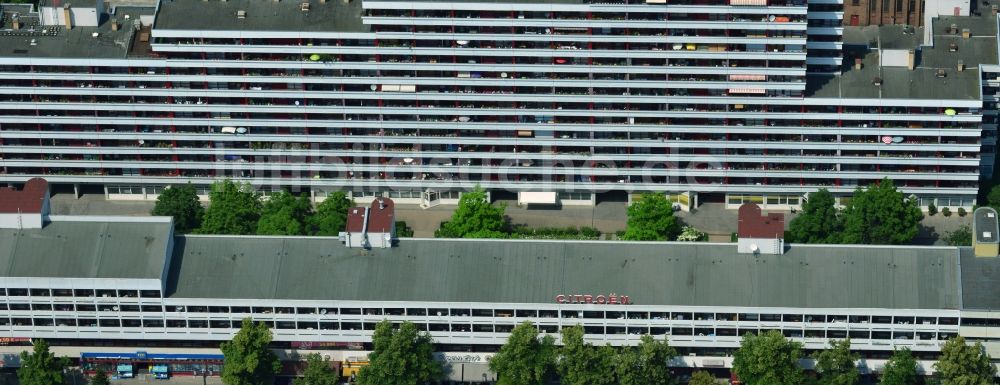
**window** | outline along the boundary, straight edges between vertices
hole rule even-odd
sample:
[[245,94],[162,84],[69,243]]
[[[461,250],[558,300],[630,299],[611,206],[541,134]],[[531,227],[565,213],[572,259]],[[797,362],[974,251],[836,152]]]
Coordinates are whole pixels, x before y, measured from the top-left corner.
[[885,12],[889,11],[889,5],[890,1],[888,0],[883,0],[882,5],[882,11]]
[[854,6],[860,6],[860,0],[851,0],[851,5]]
[[903,0],[895,0],[895,12],[902,12],[903,4]]

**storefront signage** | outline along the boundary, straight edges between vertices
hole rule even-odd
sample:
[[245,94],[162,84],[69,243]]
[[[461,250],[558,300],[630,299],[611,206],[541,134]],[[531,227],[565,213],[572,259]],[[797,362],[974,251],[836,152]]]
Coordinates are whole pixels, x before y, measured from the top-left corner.
[[493,356],[493,354],[473,353],[435,353],[435,360],[448,363],[487,363]]
[[352,350],[360,350],[364,347],[359,343],[347,342],[319,341],[294,341],[290,343],[292,348],[303,349],[332,348],[346,348]]
[[0,345],[9,345],[30,343],[32,339],[24,337],[0,337]]
[[566,295],[560,294],[555,297],[556,302],[562,304],[576,304],[580,303],[585,304],[601,304],[624,305],[632,304],[630,297],[625,295],[618,295],[614,293],[606,295],[586,295],[576,294]]

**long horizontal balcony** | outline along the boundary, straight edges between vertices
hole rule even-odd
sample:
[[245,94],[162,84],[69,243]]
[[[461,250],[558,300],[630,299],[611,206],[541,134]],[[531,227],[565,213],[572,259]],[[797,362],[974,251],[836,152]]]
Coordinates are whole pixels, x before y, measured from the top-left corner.
[[[260,90],[251,88],[245,90],[209,89],[155,88],[148,87],[136,88],[31,87],[0,87],[0,95],[67,95],[89,96],[93,95],[112,96],[153,96],[183,98],[272,98],[301,100],[305,99],[366,100],[443,101],[498,101],[521,102],[527,101],[550,102],[658,104],[667,103],[691,103],[691,98],[679,96],[647,95],[639,93],[625,95],[600,93],[588,94],[582,89],[575,94],[563,93],[554,94],[542,93],[537,94],[490,92],[439,92],[436,88],[432,91],[406,92],[355,92],[296,90]],[[553,87],[633,89],[717,89],[750,88],[768,90],[803,90],[806,83],[780,82],[723,82],[701,81],[641,81],[636,83],[619,81],[592,81],[593,86],[584,85],[588,81],[570,82],[533,81],[522,83],[513,87]],[[472,86],[468,84],[446,84],[450,86]],[[388,79],[382,84],[398,84]],[[488,84],[475,83],[475,86],[492,86]],[[445,86],[441,83],[427,87]]]
[[743,13],[754,13],[758,10],[765,14],[804,14],[807,10],[806,5],[796,6],[786,6],[776,5],[756,7],[738,6],[731,6],[726,4],[710,5],[659,4],[652,5],[642,4],[585,4],[523,3],[501,2],[415,2],[393,1],[366,1],[362,3],[362,9],[405,10],[484,11],[523,11],[568,12],[651,13],[657,14],[668,13],[718,13],[722,14]]
[[[299,133],[281,135],[258,133],[246,136],[234,136],[230,134],[195,133],[182,131],[168,133],[171,127],[223,127],[227,126],[250,127],[329,128],[420,129],[477,130],[506,132],[527,130],[540,130],[584,132],[646,133],[650,132],[691,133],[767,134],[796,135],[873,135],[871,127],[827,127],[768,126],[674,125],[650,124],[507,123],[403,121],[315,120],[289,119],[187,119],[107,117],[64,117],[0,116],[0,123],[13,123],[69,125],[87,124],[125,126],[160,126],[164,128],[161,132],[131,132],[133,127],[118,132],[105,126],[101,132],[90,130],[69,131],[39,130],[10,130],[0,131],[0,138],[74,138],[119,139],[162,138],[174,140],[252,141],[278,142],[300,140],[304,139],[321,141],[325,135],[316,136]],[[978,129],[879,127],[877,135],[913,137],[979,138],[982,131]]]
[[125,160],[120,161],[38,160],[4,159],[1,164],[6,167],[37,167],[91,169],[148,169],[171,170],[200,170],[261,171],[274,170],[298,172],[317,171],[344,173],[385,173],[389,175],[405,173],[453,174],[530,175],[605,176],[730,177],[754,178],[849,179],[879,179],[887,177],[892,179],[925,180],[978,181],[979,172],[866,172],[804,169],[800,170],[780,170],[750,169],[744,170],[683,168],[685,169],[655,168],[651,161],[647,168],[640,164],[631,168],[599,167],[517,166],[490,166],[456,165],[443,166],[427,165],[372,165],[333,163],[259,162],[225,161],[221,159],[213,162],[195,161],[147,161]]
[[[889,145],[881,143],[850,143],[803,141],[735,141],[631,139],[542,138],[490,137],[422,136],[329,135],[313,137],[299,137],[299,140],[307,138],[312,142],[353,144],[358,143],[383,144],[418,144],[522,146],[584,147],[639,148],[673,148],[682,149],[695,148],[706,149],[761,150],[829,150],[902,152],[909,151],[941,151],[964,152],[974,154],[980,151],[980,144],[914,144],[904,143]],[[252,134],[246,136],[248,141],[256,141]],[[81,139],[86,137],[77,132],[76,138]],[[141,136],[147,140],[151,137]],[[9,131],[4,133],[5,138]]]
[[608,58],[623,59],[627,58],[686,59],[734,59],[779,60],[804,60],[807,54],[804,50],[796,52],[734,51],[684,50],[597,50],[527,49],[511,48],[507,49],[485,48],[428,48],[420,47],[398,48],[389,47],[301,46],[292,47],[278,46],[193,45],[175,44],[153,44],[153,50],[157,52],[231,53],[292,54],[300,55],[323,54],[374,55],[444,56],[511,57],[524,57],[547,58],[555,57],[570,58]]
[[525,152],[431,151],[384,151],[337,149],[310,150],[226,148],[167,148],[145,147],[77,147],[49,146],[0,146],[0,153],[15,154],[33,154],[48,156],[53,154],[76,155],[200,155],[222,156],[229,155],[241,156],[312,157],[319,159],[327,157],[346,157],[368,159],[394,159],[401,160],[406,158],[450,160],[488,160],[507,159],[519,161],[579,161],[602,162],[612,161],[664,163],[678,162],[765,163],[801,165],[865,165],[924,166],[956,166],[977,167],[982,159],[974,157],[959,158],[882,156],[878,157],[846,156],[743,155],[703,154],[612,154],[581,152],[554,152],[532,153]]
[[[261,186],[297,186],[327,188],[378,189],[407,189],[411,190],[434,189],[439,191],[453,189],[471,189],[479,186],[489,189],[507,189],[513,191],[641,191],[672,192],[683,191],[699,193],[703,192],[724,193],[808,193],[822,187],[834,193],[852,193],[857,186],[815,185],[795,185],[717,184],[642,182],[620,183],[605,182],[503,181],[481,180],[405,180],[329,178],[317,179],[304,177],[277,178],[263,177],[242,177],[234,175],[227,177],[237,182],[244,182]],[[44,178],[52,183],[124,184],[147,185],[163,185],[187,183],[198,184],[211,184],[217,181],[217,177],[108,176],[98,175],[11,174],[0,174],[0,180],[16,183],[37,177]],[[923,196],[946,195],[959,195],[976,196],[979,187],[973,182],[969,187],[899,187],[903,193]]]
[[778,22],[758,21],[663,20],[602,20],[540,19],[479,18],[449,18],[393,17],[363,16],[363,22],[367,25],[439,26],[488,26],[505,27],[602,28],[662,28],[691,29],[746,30],[806,30],[806,21]]
[[534,115],[567,117],[571,116],[586,117],[685,118],[774,119],[836,120],[865,122],[876,121],[972,122],[977,123],[981,122],[981,115],[970,114],[947,115],[943,114],[900,114],[878,113],[867,114],[839,113],[765,112],[749,112],[717,110],[696,111],[683,109],[665,110],[562,109],[556,108],[543,109],[531,108],[505,109],[500,108],[402,107],[333,107],[311,106],[266,106],[219,104],[208,105],[188,104],[180,105],[176,104],[88,103],[35,102],[2,102],[0,110],[38,110],[41,115],[53,115],[47,111],[108,111],[163,112],[238,113],[274,113],[294,115],[313,113],[318,114],[393,115],[450,116],[517,116]]
[[[748,88],[770,90],[804,90],[807,84],[803,81],[786,82],[770,81],[730,81],[688,80],[679,75],[677,80],[616,80],[552,79],[454,78],[372,77],[333,77],[325,79],[331,84],[370,85],[390,84],[423,86],[434,91],[420,93],[439,95],[447,93],[436,92],[442,86],[497,87],[502,90],[511,87],[540,87],[664,89],[717,89]],[[351,98],[367,95],[384,97],[394,95],[411,100],[414,93],[380,93],[337,92],[305,90],[266,90],[249,87],[243,90],[134,87],[0,87],[0,94],[41,94],[55,95],[64,94],[87,95],[152,95],[175,96],[207,96],[214,94],[221,96],[284,95],[314,98],[346,97]],[[292,83],[301,77],[284,79],[271,77],[270,83]],[[689,103],[693,99],[686,97],[671,97],[672,101]],[[215,82],[219,80],[209,78],[204,80]],[[521,95],[511,95],[515,98],[521,98]]]
[[[355,62],[343,61],[323,63],[300,61],[293,62],[238,60],[218,61],[207,60],[202,62],[186,61],[181,65],[175,65],[174,61],[161,62],[152,73],[116,74],[89,73],[90,67],[84,65],[79,67],[80,72],[53,73],[31,72],[0,72],[0,79],[140,81],[203,81],[226,82],[289,82],[289,78],[295,78],[294,82],[313,83],[338,83],[324,76],[302,76],[300,70],[385,70],[401,71],[424,70],[431,71],[560,73],[629,74],[654,74],[663,75],[686,74],[758,74],[772,76],[804,76],[805,68],[761,67],[653,66],[550,64],[421,63]],[[257,70],[284,70],[285,75],[202,75],[164,74],[164,66],[175,68],[221,68]]]
[[401,40],[460,41],[491,41],[512,42],[525,41],[536,42],[540,41],[561,42],[600,42],[623,43],[706,43],[731,44],[804,44],[808,40],[804,35],[800,37],[763,37],[691,36],[650,35],[611,35],[589,34],[541,34],[489,33],[472,34],[465,33],[375,32],[372,38],[383,40]]

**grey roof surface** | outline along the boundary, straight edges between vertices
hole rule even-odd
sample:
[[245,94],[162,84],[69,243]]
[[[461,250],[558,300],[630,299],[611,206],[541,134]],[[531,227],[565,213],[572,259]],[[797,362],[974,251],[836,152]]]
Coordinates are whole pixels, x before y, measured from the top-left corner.
[[[362,0],[331,0],[321,3],[317,0],[298,1],[294,0],[275,1],[255,0],[235,0],[206,2],[201,0],[172,0],[162,2],[153,29],[177,30],[280,31],[325,32],[369,32],[371,27],[362,23]],[[303,11],[299,8],[303,2],[310,2],[310,11]],[[242,19],[237,18],[237,11],[246,11],[246,17]]]
[[41,229],[0,229],[0,277],[102,278],[114,279],[118,278],[157,279],[161,277],[170,235],[170,222],[127,222],[94,220],[96,221],[53,221]]
[[214,298],[540,303],[552,303],[557,294],[628,294],[636,304],[840,308],[918,308],[951,309],[960,307],[955,248],[901,247],[795,246],[785,255],[737,255],[735,244],[705,244],[594,242],[455,240],[404,239],[394,249],[348,249],[334,238],[300,238],[189,236],[177,238],[167,294],[179,298]]
[[973,310],[993,310],[1000,309],[1000,257],[974,257],[973,248],[961,248],[962,299],[964,309]]
[[[998,219],[997,212],[991,208],[987,207],[979,207],[974,212],[974,229],[977,242],[982,243],[1000,243],[1000,232],[998,228]],[[989,233],[987,238],[985,233]]]
[[[844,98],[952,99],[980,99],[978,64],[997,64],[998,58],[997,46],[996,17],[987,12],[981,16],[956,17],[950,16],[935,19],[933,25],[934,46],[920,46],[921,29],[909,30],[899,26],[873,27],[844,27],[844,57],[842,71],[837,74],[808,74],[806,95],[811,97]],[[910,70],[905,67],[880,67],[879,48],[884,49],[916,49],[916,69]],[[960,31],[966,28],[972,32],[972,38],[961,38]],[[959,34],[950,34],[947,30],[953,23],[958,25]],[[863,64],[861,69],[854,68],[854,58],[862,58]],[[961,72],[956,69],[960,59],[967,68]],[[872,83],[876,77],[882,78],[882,86],[876,86]],[[944,69],[947,75],[942,78],[937,76],[938,69]],[[950,47],[952,43],[957,45],[957,51],[952,53]]]
[[[74,27],[71,31],[62,26],[42,26],[37,23],[37,14],[33,15],[34,24],[29,24],[17,31],[0,31],[0,57],[80,58],[125,58],[138,45],[133,43],[136,31],[124,22],[124,16],[128,14],[131,22],[138,20],[140,14],[151,14],[151,8],[125,7],[119,9],[113,17],[122,22],[122,28],[112,32],[110,19],[106,18],[99,27]],[[98,38],[92,35],[98,32]],[[30,44],[33,39],[37,44]]]

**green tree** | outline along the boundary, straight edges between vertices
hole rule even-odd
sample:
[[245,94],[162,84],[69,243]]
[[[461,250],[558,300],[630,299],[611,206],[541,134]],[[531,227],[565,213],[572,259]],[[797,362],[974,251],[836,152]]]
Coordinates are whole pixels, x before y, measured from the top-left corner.
[[715,376],[708,372],[699,370],[693,373],[689,382],[689,385],[718,385]]
[[771,330],[759,335],[747,333],[742,339],[740,348],[734,353],[733,370],[746,385],[800,385],[806,380],[798,361],[802,358],[801,343],[787,340],[780,331]]
[[17,377],[20,385],[60,385],[64,384],[64,378],[63,371],[70,364],[66,357],[59,358],[49,351],[49,344],[43,339],[33,340],[33,348],[31,353],[25,351],[20,353],[21,365],[17,370]]
[[506,222],[504,216],[505,204],[494,205],[490,204],[485,190],[477,185],[473,190],[462,194],[457,207],[450,221],[444,223],[434,236],[448,238],[503,238],[507,236]]
[[328,195],[326,199],[316,207],[315,214],[309,217],[308,221],[311,228],[311,234],[322,236],[336,236],[342,231],[346,230],[346,219],[348,215],[348,210],[354,206],[354,202],[348,198],[346,193],[342,191],[337,191]]
[[317,353],[314,353],[306,355],[306,365],[302,377],[293,379],[293,385],[335,385],[340,376],[332,368],[328,359]]
[[708,235],[705,233],[691,226],[684,226],[681,231],[680,236],[679,234],[676,241],[689,242],[702,242],[708,240]]
[[677,382],[672,376],[667,364],[677,355],[677,351],[669,345],[666,339],[659,341],[648,335],[643,335],[637,347],[625,347],[620,354],[618,363],[615,368],[620,385],[670,385]]
[[90,385],[110,385],[110,382],[106,372],[102,369],[97,369],[94,375],[90,380]]
[[886,363],[880,381],[880,385],[916,385],[918,377],[917,367],[917,363],[908,347],[893,351],[893,354]]
[[790,242],[805,243],[834,244],[839,243],[839,235],[841,231],[841,220],[836,209],[834,196],[824,187],[809,194],[800,212],[789,224],[788,236]]
[[280,362],[276,355],[267,348],[272,340],[272,333],[267,325],[261,322],[255,322],[250,318],[244,318],[241,327],[230,341],[223,342],[220,347],[224,357],[222,380],[225,385],[272,385],[274,373],[279,371],[281,367]]
[[558,362],[556,367],[561,379],[561,384],[568,385],[610,385],[614,383],[612,374],[614,369],[613,360],[615,355],[609,346],[598,348],[584,341],[584,330],[582,326],[577,326],[562,328],[561,333],[563,345],[559,350]]
[[947,341],[942,348],[938,362],[934,364],[936,374],[941,380],[941,385],[988,385],[993,383],[996,372],[989,356],[981,343],[977,342],[973,345],[967,345],[963,336],[957,336]]
[[308,230],[307,220],[312,213],[312,206],[307,196],[296,196],[286,191],[282,191],[272,195],[262,204],[261,215],[257,224],[257,235],[308,235]]
[[903,193],[897,190],[892,180],[885,178],[880,183],[871,185],[863,190],[859,187],[843,212],[844,226],[842,242],[852,244],[904,244],[910,242],[918,233],[918,225],[923,216],[915,200],[906,198]]
[[213,184],[209,197],[210,203],[205,212],[201,227],[197,230],[199,234],[219,234],[248,235],[256,233],[257,225],[261,212],[260,195],[248,184],[240,184],[227,179]]
[[676,239],[681,230],[680,224],[674,214],[673,206],[663,194],[651,193],[644,193],[635,198],[627,210],[627,227],[622,239],[627,240],[652,241],[672,240]]
[[173,217],[175,231],[179,233],[188,233],[198,228],[201,224],[202,218],[204,214],[204,208],[199,201],[195,187],[189,183],[184,185],[175,185],[163,190],[158,197],[155,205],[151,212],[152,216],[169,216]]
[[1000,211],[1000,184],[995,184],[991,189],[987,196],[987,205],[999,211]]
[[961,225],[960,227],[953,231],[946,233],[945,237],[943,238],[948,245],[953,246],[971,246],[972,242],[972,235],[970,227],[967,225]]
[[829,340],[830,348],[823,350],[817,352],[813,355],[816,361],[815,369],[819,376],[819,385],[856,385],[860,379],[860,374],[857,369],[856,362],[860,357],[858,353],[854,353],[850,350],[851,344],[850,339],[842,340]]
[[369,355],[369,364],[361,368],[357,378],[357,385],[416,385],[439,379],[442,375],[443,371],[441,364],[435,360],[433,354],[434,350],[432,338],[427,332],[420,332],[412,322],[403,322],[398,329],[393,329],[393,324],[388,321],[382,321],[377,325],[373,335],[373,350]]
[[489,363],[490,370],[498,374],[497,385],[540,385],[544,384],[555,363],[555,352],[554,339],[547,335],[538,339],[538,329],[529,321],[525,321],[514,328],[507,341]]

